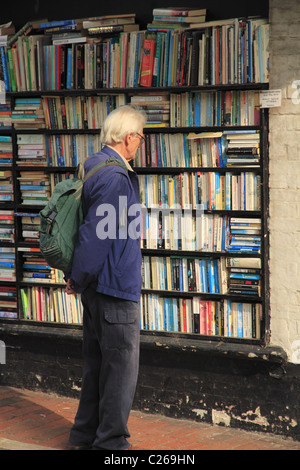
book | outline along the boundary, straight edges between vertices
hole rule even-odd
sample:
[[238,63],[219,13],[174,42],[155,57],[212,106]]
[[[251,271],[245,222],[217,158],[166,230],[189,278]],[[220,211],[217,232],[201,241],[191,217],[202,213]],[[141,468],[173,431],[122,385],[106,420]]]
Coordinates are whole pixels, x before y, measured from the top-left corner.
[[144,39],[142,56],[141,69],[141,73],[140,86],[150,87],[152,84],[153,71],[155,54],[156,38],[148,37]]
[[203,16],[206,15],[206,9],[202,9],[185,7],[172,7],[164,8],[156,7],[158,8],[154,8],[152,12],[153,16],[158,15],[176,16],[183,17]]
[[92,35],[103,34],[108,34],[122,32],[129,32],[138,31],[139,29],[139,25],[137,24],[127,24],[121,25],[123,24],[119,24],[115,25],[97,26],[88,28],[88,33]]

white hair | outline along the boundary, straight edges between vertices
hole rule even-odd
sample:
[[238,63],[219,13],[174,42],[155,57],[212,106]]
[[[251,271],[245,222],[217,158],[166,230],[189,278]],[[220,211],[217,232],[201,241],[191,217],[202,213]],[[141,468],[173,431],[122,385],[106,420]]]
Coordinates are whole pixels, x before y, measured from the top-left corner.
[[135,107],[131,105],[124,105],[114,110],[108,115],[103,124],[100,137],[102,144],[110,145],[113,144],[121,143],[128,134],[141,132],[146,123],[146,116],[144,112],[139,110]]

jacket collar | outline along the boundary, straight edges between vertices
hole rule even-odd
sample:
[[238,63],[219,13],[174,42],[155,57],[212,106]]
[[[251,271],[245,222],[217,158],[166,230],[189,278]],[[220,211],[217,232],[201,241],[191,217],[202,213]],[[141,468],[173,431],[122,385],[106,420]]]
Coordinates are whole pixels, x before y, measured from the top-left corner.
[[[110,157],[111,155],[119,157],[121,160],[126,166],[128,170],[132,172],[134,171],[132,167],[130,165],[128,161],[118,152],[115,149],[108,145],[105,145],[102,150],[103,151],[106,153],[109,153]],[[108,151],[109,152],[105,152],[106,148]]]

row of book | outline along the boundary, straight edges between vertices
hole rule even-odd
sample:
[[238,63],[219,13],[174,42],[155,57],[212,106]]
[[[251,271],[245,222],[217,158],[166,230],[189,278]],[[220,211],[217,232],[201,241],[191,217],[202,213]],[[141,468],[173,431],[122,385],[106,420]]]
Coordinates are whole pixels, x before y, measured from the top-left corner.
[[20,166],[46,167],[61,166],[69,166],[76,167],[78,163],[82,162],[89,156],[97,152],[101,148],[99,132],[98,134],[66,134],[62,135],[56,134],[52,135],[32,134],[17,134],[17,141],[18,147],[17,164]]
[[210,293],[214,294],[219,293],[223,294],[227,292],[226,274],[224,262],[224,258],[216,259],[209,259],[160,256],[144,256],[142,268],[143,289],[169,291],[193,292]]
[[0,54],[5,84],[7,91],[19,91],[52,90],[78,88],[85,89],[146,86],[170,86],[264,82],[269,80],[269,26],[265,19],[256,19],[240,20],[236,18],[219,22],[196,24],[193,31],[191,24],[181,22],[182,30],[176,24],[176,30],[170,25],[162,29],[162,25],[149,25],[147,31],[139,31],[138,25],[115,25],[111,30],[110,37],[95,38],[95,34],[102,34],[109,31],[105,25],[98,28],[86,28],[87,35],[67,39],[52,40],[51,34],[19,35],[13,47],[0,45]]
[[262,82],[269,82],[269,25],[265,19],[255,19],[241,20],[236,18],[217,22],[205,22],[201,25],[190,25],[187,32],[182,26],[180,30],[176,24],[177,31],[170,31],[170,27],[159,25],[148,25],[148,29],[153,34],[147,38],[149,42],[148,46],[153,58],[151,62],[152,68],[152,86],[169,86],[219,84]]
[[14,319],[18,318],[17,292],[17,288],[14,286],[0,285],[0,318],[9,318]]
[[186,298],[179,298],[165,297],[154,294],[142,294],[140,302],[141,310],[141,330],[164,331],[184,333],[194,333],[207,336],[220,336],[236,338],[261,339],[262,306],[258,303],[246,303],[236,302],[225,299],[221,301],[204,300],[200,297]]
[[19,318],[23,319],[36,321],[75,324],[82,324],[82,306],[79,294],[72,295],[68,295],[65,293],[63,288],[58,288],[39,286],[32,286],[30,287],[24,287],[20,289],[21,302],[22,308],[22,313]]
[[218,294],[227,294],[228,292],[237,294],[260,295],[261,283],[261,272],[260,268],[249,268],[248,265],[258,265],[258,259],[254,258],[255,261],[248,263],[242,259],[237,266],[231,266],[230,258],[221,257],[212,259],[206,258],[181,257],[175,256],[144,256],[142,268],[143,288],[152,290],[191,292]]
[[230,91],[200,92],[170,93],[170,127],[189,127],[193,126],[197,127],[214,126],[232,126],[236,125],[241,126],[257,126],[260,122],[259,92],[255,91],[241,90],[234,90]]
[[260,119],[260,115],[259,92],[251,90],[234,90],[220,91],[213,91],[173,93],[158,93],[152,92],[140,94],[133,94],[130,99],[131,103],[144,111],[147,116],[147,127],[202,127],[234,125],[254,126],[259,125]]
[[184,133],[167,134],[145,134],[145,140],[140,148],[134,161],[135,167],[151,167],[155,168],[160,167],[183,167],[187,168],[196,167],[222,167],[226,166],[225,154],[223,146],[222,132],[212,132],[210,133],[200,133],[196,135]]
[[190,172],[180,173],[176,175],[155,174],[151,175],[145,174],[140,174],[139,177],[141,196],[141,202],[144,207],[151,209],[159,208],[176,209],[221,210],[259,211],[261,206],[260,187],[261,176],[252,171],[245,172],[237,170],[236,174],[230,171],[224,173],[214,172]]
[[222,132],[215,132],[162,134],[164,133],[154,134],[150,133],[145,135],[145,140],[139,150],[134,162],[135,167],[151,167],[155,168],[166,167],[182,167],[180,168],[208,167],[245,166],[247,165],[258,166],[260,161],[260,135],[258,131],[224,131]]
[[101,128],[106,117],[114,109],[127,103],[123,94],[111,95],[83,96],[71,97],[65,96],[60,97],[46,96],[42,98],[42,103],[44,112],[46,127],[48,129],[97,129]]
[[194,215],[189,211],[158,211],[142,211],[142,225],[141,248],[146,249],[157,249],[205,252],[241,252],[260,253],[261,249],[261,220],[256,218],[242,218],[224,216],[216,214],[205,214],[201,213]]
[[[130,103],[145,112],[147,119],[146,127],[191,127],[232,126],[239,125],[252,126],[259,125],[260,119],[259,92],[253,91],[233,90],[229,91],[196,92],[174,93],[156,93],[134,94],[130,96]],[[3,121],[0,114],[0,124],[7,125],[13,124],[16,129],[100,129],[106,117],[113,109],[127,103],[124,93],[115,95],[83,96],[72,97],[64,96],[34,98],[16,98],[13,109],[2,110]]]

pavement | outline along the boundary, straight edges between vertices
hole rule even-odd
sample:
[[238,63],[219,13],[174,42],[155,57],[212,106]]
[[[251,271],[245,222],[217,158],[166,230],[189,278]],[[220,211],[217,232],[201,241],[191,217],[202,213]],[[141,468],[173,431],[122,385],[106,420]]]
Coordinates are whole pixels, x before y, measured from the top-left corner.
[[[130,416],[128,425],[131,435],[130,442],[133,448],[130,454],[140,456],[144,454],[137,454],[133,451],[144,451],[145,454],[153,456],[153,451],[156,451],[155,464],[166,463],[157,461],[157,456],[169,454],[180,455],[194,455],[195,451],[208,450],[300,450],[300,442],[280,436],[234,429],[227,427],[149,414],[133,410]],[[21,451],[66,450],[67,446],[69,433],[77,409],[78,399],[63,397],[52,394],[4,386],[0,386],[0,450]],[[120,461],[116,462],[109,461],[105,463],[123,463]],[[109,459],[113,458],[111,451]],[[169,460],[167,463],[177,463]],[[145,458],[140,461],[145,463]],[[196,463],[191,461],[186,463]]]

